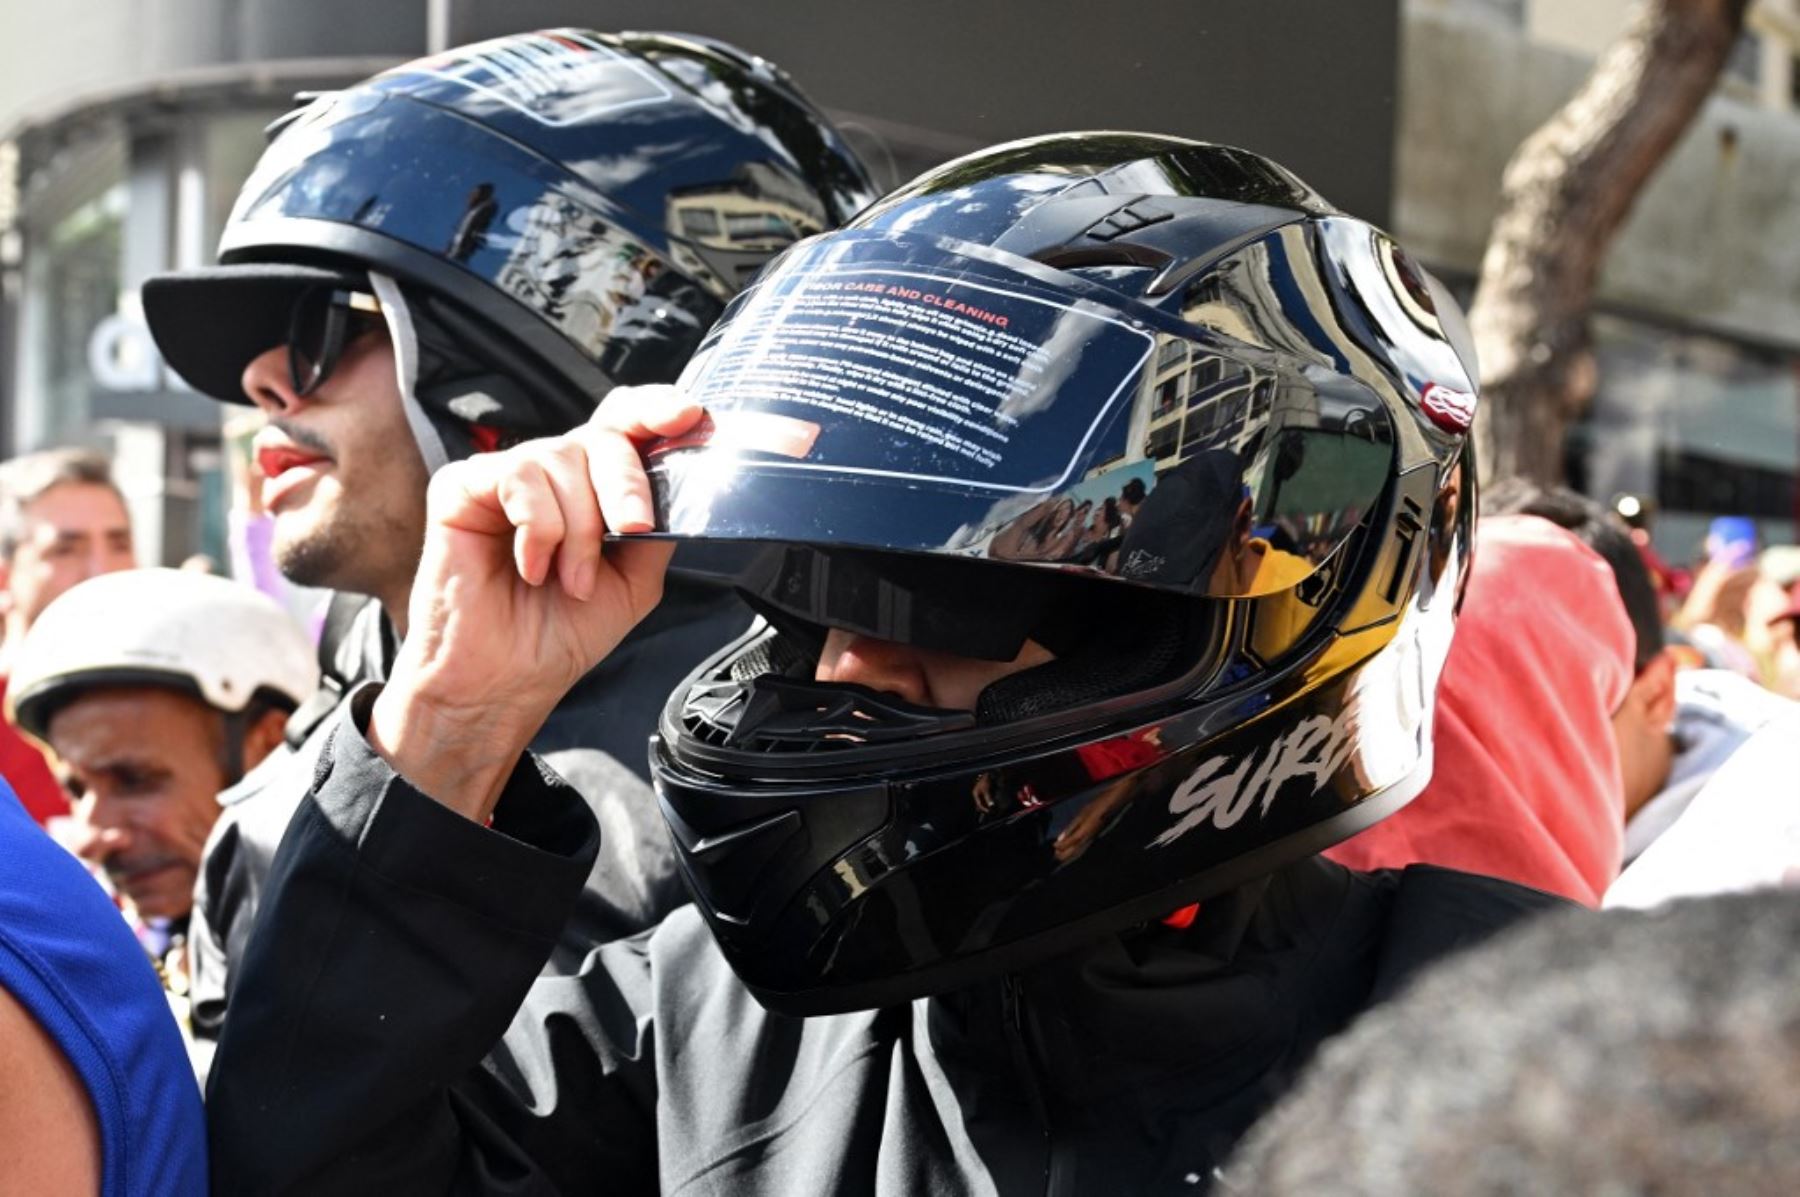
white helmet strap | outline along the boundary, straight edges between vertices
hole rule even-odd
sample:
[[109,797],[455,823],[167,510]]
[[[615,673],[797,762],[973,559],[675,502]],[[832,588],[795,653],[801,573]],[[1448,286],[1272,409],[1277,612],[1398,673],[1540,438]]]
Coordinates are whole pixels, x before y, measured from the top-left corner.
[[418,341],[411,313],[398,283],[392,277],[370,270],[369,278],[386,320],[393,345],[397,380],[405,414],[428,473],[432,475],[449,462],[450,458],[441,436],[415,395],[419,362]]

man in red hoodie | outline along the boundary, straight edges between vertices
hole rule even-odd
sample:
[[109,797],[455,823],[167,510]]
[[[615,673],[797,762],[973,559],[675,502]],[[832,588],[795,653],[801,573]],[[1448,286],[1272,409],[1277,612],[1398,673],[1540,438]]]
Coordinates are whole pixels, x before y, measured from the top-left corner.
[[1611,722],[1633,679],[1635,635],[1608,564],[1573,534],[1537,516],[1502,516],[1484,519],[1457,633],[1438,690],[1433,781],[1409,806],[1326,854],[1353,869],[1378,869],[1422,862],[1503,878],[1595,906],[1622,866],[1625,789]]

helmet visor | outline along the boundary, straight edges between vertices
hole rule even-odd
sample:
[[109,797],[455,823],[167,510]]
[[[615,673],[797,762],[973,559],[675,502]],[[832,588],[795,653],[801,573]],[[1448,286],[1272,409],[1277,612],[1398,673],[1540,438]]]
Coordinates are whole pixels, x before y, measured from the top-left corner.
[[1190,594],[1247,596],[1291,588],[1324,564],[1380,499],[1396,460],[1393,429],[1383,402],[1360,385],[1321,371],[1324,384],[1271,355],[1188,324],[1103,301],[1108,292],[1019,260],[1020,267],[908,236],[847,232],[801,244],[734,302],[683,375],[682,385],[709,413],[697,430],[652,447],[648,457],[661,532],[681,538],[787,542],[1055,566]]

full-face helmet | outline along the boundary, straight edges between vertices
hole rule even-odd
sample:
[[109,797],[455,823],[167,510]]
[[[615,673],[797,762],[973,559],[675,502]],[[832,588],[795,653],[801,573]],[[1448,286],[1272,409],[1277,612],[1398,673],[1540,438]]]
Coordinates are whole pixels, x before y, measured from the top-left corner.
[[[1096,132],[1006,144],[947,164],[879,201],[843,230],[797,244],[728,308],[681,380],[710,413],[702,428],[651,451],[652,483],[665,535],[767,545],[742,588],[762,619],[670,697],[651,754],[657,788],[695,899],[734,968],[768,1007],[801,1014],[898,1002],[1031,962],[1223,891],[1350,835],[1404,804],[1430,776],[1432,701],[1469,552],[1474,479],[1468,444],[1477,373],[1462,316],[1445,289],[1380,230],[1336,210],[1280,165],[1239,149],[1156,136]],[[833,628],[972,657],[1011,662],[1029,640],[1053,658],[992,683],[970,711],[924,708],[866,688],[813,681],[821,640]]]

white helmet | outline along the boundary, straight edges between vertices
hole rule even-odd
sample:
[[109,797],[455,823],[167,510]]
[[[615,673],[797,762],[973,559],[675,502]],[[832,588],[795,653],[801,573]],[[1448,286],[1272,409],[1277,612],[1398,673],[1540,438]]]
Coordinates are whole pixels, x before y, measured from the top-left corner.
[[186,690],[227,715],[241,714],[258,698],[293,709],[317,688],[319,672],[313,649],[293,619],[272,600],[242,583],[189,571],[151,567],[102,575],[78,584],[46,607],[23,639],[13,664],[7,696],[8,714],[18,727],[44,740],[53,711],[79,691],[98,686],[151,685]]

